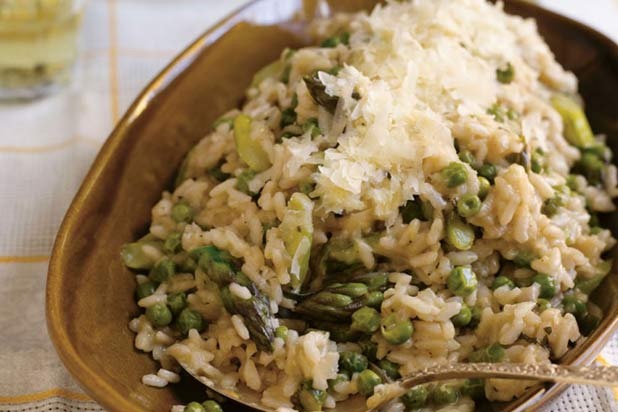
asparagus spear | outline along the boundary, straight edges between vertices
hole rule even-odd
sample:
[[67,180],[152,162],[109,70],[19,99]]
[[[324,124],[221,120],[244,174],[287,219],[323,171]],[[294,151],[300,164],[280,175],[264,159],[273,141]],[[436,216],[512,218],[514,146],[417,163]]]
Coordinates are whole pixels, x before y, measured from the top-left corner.
[[313,206],[313,202],[303,193],[297,192],[292,195],[288,203],[284,218],[280,226],[281,231],[286,249],[292,258],[292,262],[290,270],[291,280],[291,287],[293,291],[298,291],[304,283],[307,275],[313,236],[313,222],[312,218]]
[[313,289],[320,289],[324,284],[336,282],[347,282],[354,275],[365,268],[360,259],[360,252],[356,243],[350,239],[338,238],[333,238],[324,245],[312,261],[312,275],[313,279],[311,285]]
[[[246,320],[245,324],[252,339],[260,349],[269,352],[273,350],[272,343],[275,336],[275,328],[268,297],[264,295],[250,279],[239,270],[240,264],[227,252],[219,249],[214,246],[205,246],[191,252],[192,257],[198,259],[199,266],[218,287],[222,300],[227,311],[232,314],[239,314]],[[229,288],[231,283],[236,283],[249,289],[251,297],[244,299],[231,292]]]
[[131,269],[142,270],[152,269],[156,262],[156,255],[147,254],[143,247],[150,247],[160,251],[163,246],[163,242],[153,237],[153,236],[149,234],[135,242],[124,244],[121,251],[121,257],[125,265]]
[[317,104],[325,108],[331,114],[335,112],[339,98],[338,96],[333,96],[329,95],[326,91],[326,87],[321,81],[318,76],[317,72],[312,75],[308,75],[303,78],[309,92],[316,104]]
[[251,117],[241,113],[234,119],[234,135],[237,151],[240,158],[254,171],[259,172],[266,170],[271,166],[270,160],[259,141],[254,140],[251,135],[252,125],[252,121]]
[[365,306],[379,307],[383,299],[382,293],[385,289],[387,284],[387,275],[384,273],[371,273],[353,277],[350,282],[343,284],[333,284],[314,294],[304,300],[296,306],[295,312],[302,315],[310,321],[343,322],[349,322],[352,315],[355,311]]
[[556,94],[551,99],[551,103],[553,107],[562,117],[564,125],[564,135],[569,143],[579,148],[585,148],[594,145],[595,141],[594,135],[592,131],[584,111],[580,105],[574,100],[566,95]]

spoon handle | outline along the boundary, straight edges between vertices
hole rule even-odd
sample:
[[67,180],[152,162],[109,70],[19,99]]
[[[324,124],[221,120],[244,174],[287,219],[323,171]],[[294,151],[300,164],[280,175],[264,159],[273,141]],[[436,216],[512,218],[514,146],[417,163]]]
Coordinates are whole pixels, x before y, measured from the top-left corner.
[[618,366],[575,366],[552,364],[495,363],[462,363],[458,364],[449,364],[428,368],[420,371],[413,375],[386,385],[373,396],[366,401],[369,408],[374,408],[390,400],[402,395],[408,389],[417,385],[433,381],[468,378],[501,378],[530,380],[551,381],[561,383],[606,386],[618,386]]

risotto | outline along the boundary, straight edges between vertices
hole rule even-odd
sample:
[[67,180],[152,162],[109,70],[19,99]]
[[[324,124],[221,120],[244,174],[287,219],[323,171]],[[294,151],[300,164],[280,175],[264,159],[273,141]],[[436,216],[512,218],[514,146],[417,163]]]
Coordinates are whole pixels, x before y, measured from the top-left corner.
[[[154,207],[148,235],[122,248],[124,263],[136,271],[138,304],[145,312],[130,322],[137,349],[150,353],[162,368],[143,378],[143,384],[160,387],[178,382],[181,363],[222,389],[248,388],[259,394],[263,405],[282,411],[330,409],[351,396],[370,397],[379,386],[433,365],[458,362],[506,362],[545,363],[557,361],[594,330],[603,314],[587,298],[610,270],[611,262],[603,258],[616,241],[600,224],[598,214],[613,211],[617,180],[609,149],[591,130],[577,94],[577,79],[559,65],[538,33],[535,21],[505,14],[501,5],[479,0],[416,0],[386,2],[369,13],[343,14],[315,22],[312,27],[317,46],[284,51],[279,59],[257,72],[242,107],[225,113],[185,158],[173,190],[165,193]],[[484,400],[509,402],[536,382],[489,379],[443,382],[415,387],[388,408],[394,412],[421,408],[469,411]],[[214,400],[175,407],[178,411],[220,411]]]

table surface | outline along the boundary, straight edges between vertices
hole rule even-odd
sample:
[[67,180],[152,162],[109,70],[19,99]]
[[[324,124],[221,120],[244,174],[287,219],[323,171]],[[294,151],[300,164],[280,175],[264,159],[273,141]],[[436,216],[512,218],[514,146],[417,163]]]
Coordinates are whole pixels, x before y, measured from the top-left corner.
[[[101,410],[79,388],[65,370],[56,355],[47,334],[44,317],[44,290],[48,261],[55,234],[68,205],[101,145],[123,112],[147,82],[193,39],[215,22],[248,0],[91,0],[86,7],[82,37],[83,44],[73,81],[66,89],[44,100],[18,105],[0,104],[0,263],[0,373],[0,411],[88,411]],[[618,42],[618,0],[541,0],[541,4],[591,25]],[[551,411],[617,411],[618,392],[588,387],[572,387],[551,406]],[[614,338],[598,361],[618,364],[618,338]]]

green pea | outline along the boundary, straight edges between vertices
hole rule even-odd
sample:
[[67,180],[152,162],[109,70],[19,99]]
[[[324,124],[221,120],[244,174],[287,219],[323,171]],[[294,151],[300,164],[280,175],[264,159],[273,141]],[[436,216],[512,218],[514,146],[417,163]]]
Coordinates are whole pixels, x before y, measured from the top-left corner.
[[579,148],[584,153],[589,153],[593,154],[602,160],[611,157],[611,150],[603,143],[599,143],[595,141],[591,146]]
[[428,399],[429,394],[427,388],[424,386],[415,386],[407,391],[403,396],[402,394],[401,400],[405,406],[407,411],[410,410],[414,410],[419,408],[423,408],[426,404]]
[[598,326],[601,320],[600,318],[596,316],[589,313],[586,314],[577,319],[579,328],[583,336],[589,336]]
[[159,327],[165,326],[171,323],[172,319],[172,314],[170,310],[166,304],[161,303],[157,303],[146,308],[146,315],[148,319],[154,326]]
[[569,174],[566,178],[566,184],[569,189],[574,192],[578,192],[579,190],[576,175],[573,174]]
[[476,215],[480,211],[481,207],[481,201],[479,197],[475,195],[470,194],[466,194],[459,199],[457,203],[457,210],[460,216],[467,218]]
[[334,389],[334,387],[341,383],[346,382],[348,382],[350,378],[349,377],[346,373],[340,373],[342,372],[338,373],[334,379],[329,379],[328,382],[329,389]]
[[183,412],[205,412],[205,409],[200,403],[196,402],[191,402],[185,406],[183,410]]
[[438,405],[455,404],[458,400],[460,395],[458,389],[452,385],[444,384],[440,384],[433,388],[431,395],[433,402]]
[[217,180],[217,181],[222,182],[228,179],[231,175],[222,171],[221,169],[221,165],[219,165],[215,167],[209,170],[208,169],[208,174]]
[[485,178],[491,183],[493,184],[494,180],[497,175],[497,171],[496,166],[492,165],[494,164],[484,163],[478,170],[478,175]]
[[550,299],[554,297],[557,291],[556,288],[555,283],[553,278],[546,274],[539,273],[532,278],[533,283],[536,283],[540,285],[540,292],[539,297],[547,299]]
[[600,226],[599,215],[593,212],[589,212],[590,216],[589,222],[588,223],[592,230],[592,228]]
[[136,293],[138,300],[144,298],[153,294],[156,288],[154,284],[150,281],[147,281],[140,284],[136,287]]
[[464,383],[461,388],[462,395],[467,396],[473,399],[479,399],[485,397],[485,382],[481,379],[467,379]]
[[299,184],[298,189],[301,193],[303,193],[309,196],[315,189],[315,184],[311,182],[303,182]]
[[544,158],[540,149],[536,149],[532,154],[531,159],[531,170],[535,173],[539,174],[543,171],[544,165]]
[[310,131],[312,139],[322,134],[322,132],[320,128],[319,127],[318,119],[316,118],[310,118],[303,124],[302,128],[304,133]]
[[186,295],[183,291],[169,295],[167,298],[167,303],[170,309],[174,315],[178,314],[185,308],[187,304]]
[[539,313],[540,313],[552,307],[551,303],[549,300],[541,298],[538,298],[536,302],[536,307]]
[[447,187],[452,188],[459,186],[465,183],[467,179],[468,173],[466,168],[463,163],[457,162],[452,162],[440,172],[442,177],[446,183]]
[[512,82],[514,80],[515,72],[514,68],[510,62],[505,66],[505,67],[496,69],[496,77],[499,82],[504,84],[508,84]]
[[450,273],[447,280],[447,287],[454,295],[458,296],[465,297],[473,293],[477,288],[478,282],[475,274],[472,270],[470,266],[456,266]]
[[326,39],[320,44],[320,47],[325,48],[333,48],[340,44],[340,40],[338,36],[334,36]]
[[321,411],[323,407],[324,402],[326,398],[326,392],[322,390],[316,389],[312,387],[312,382],[308,381],[301,387],[298,393],[298,401],[303,411]]
[[184,201],[180,201],[172,207],[171,216],[173,220],[179,223],[183,222],[187,223],[191,221],[193,217],[193,210],[189,204]]
[[479,307],[473,306],[471,309],[471,320],[468,326],[473,328],[477,326],[480,322],[482,315],[482,311]]
[[301,135],[297,132],[290,131],[286,131],[282,133],[281,138],[282,139],[289,139],[291,138],[300,136]]
[[195,329],[199,332],[203,331],[204,326],[204,322],[201,314],[188,308],[184,308],[180,313],[176,321],[176,325],[179,331],[185,336],[191,329]]
[[282,325],[280,326],[278,326],[275,330],[275,336],[284,340],[284,342],[287,338],[288,334],[288,329],[286,326]]
[[150,271],[149,277],[153,282],[161,283],[166,281],[176,273],[176,265],[169,257],[165,257],[158,261],[155,265],[151,272]]
[[401,376],[399,372],[399,364],[390,361],[386,359],[383,359],[379,361],[378,365],[384,372],[389,378],[395,380],[400,378]]
[[359,353],[348,351],[339,353],[339,364],[340,370],[346,371],[350,373],[360,372],[364,370],[368,367],[368,359],[363,355]]
[[478,176],[479,188],[478,195],[480,199],[484,199],[488,194],[491,187],[491,185],[490,181],[486,178],[482,176]]
[[290,107],[288,107],[288,108],[282,111],[281,116],[280,124],[280,128],[284,128],[295,123],[297,118],[297,114],[294,108]]
[[469,250],[472,246],[475,239],[475,235],[473,227],[461,220],[461,219],[456,213],[451,213],[448,217],[446,223],[446,239],[447,243],[456,249],[461,250]]
[[281,74],[280,79],[282,83],[288,84],[292,67],[290,64],[287,64],[284,68]]
[[422,201],[419,199],[413,199],[408,201],[398,209],[402,217],[403,222],[407,224],[411,222],[412,220],[417,219],[424,221],[426,220],[423,213],[422,206]]
[[194,273],[198,266],[195,260],[190,257],[188,257],[182,261],[179,266],[182,273]]
[[357,377],[357,384],[359,393],[366,397],[373,395],[374,387],[382,383],[381,378],[374,372],[368,369],[363,370]]
[[505,355],[505,350],[501,345],[497,344],[493,344],[487,348],[487,358],[489,362],[498,362],[502,361]]
[[465,327],[471,322],[472,318],[472,311],[469,306],[463,304],[461,309],[459,313],[451,318],[454,326],[459,327]]
[[165,253],[172,254],[179,252],[182,248],[181,245],[182,233],[176,232],[172,232],[165,240],[163,246],[163,250]]
[[489,114],[492,115],[497,122],[503,123],[505,120],[505,116],[508,116],[507,112],[504,106],[503,106],[499,103],[495,103],[486,111],[488,115]]
[[381,317],[379,312],[372,308],[368,307],[364,307],[359,309],[352,314],[352,318],[351,329],[359,331],[363,333],[370,334],[376,331],[380,326]]
[[223,412],[223,410],[221,406],[216,401],[212,400],[208,400],[202,403],[203,408],[204,406],[205,412]]
[[562,303],[564,312],[573,314],[577,318],[583,315],[587,312],[587,308],[586,303],[575,297],[570,295],[568,295],[563,298]]
[[458,156],[461,161],[470,165],[473,166],[476,164],[476,160],[475,156],[469,151],[465,150],[464,151],[460,151]]
[[374,361],[376,360],[377,348],[377,344],[367,339],[363,340],[361,340],[357,342],[360,347],[362,352],[364,356],[368,358],[369,360]]
[[496,343],[481,349],[477,350],[473,352],[469,355],[469,361],[474,363],[479,362],[488,362],[493,363],[502,361],[506,354],[505,349],[501,345]]
[[515,286],[514,282],[512,280],[505,276],[499,276],[494,279],[494,280],[491,287],[493,291],[505,285],[507,285],[509,289],[513,289]]
[[246,169],[241,171],[237,177],[236,188],[240,191],[250,196],[256,195],[249,189],[249,184],[256,174],[255,170],[250,169]]
[[527,251],[521,251],[513,258],[513,262],[516,266],[524,268],[529,268],[532,261],[536,259],[536,255],[531,252]]
[[393,313],[382,320],[381,325],[381,334],[387,342],[393,345],[398,345],[404,343],[412,336],[414,328],[410,319],[400,319],[397,314]]
[[558,196],[545,200],[541,209],[542,213],[549,217],[551,217],[558,213],[559,209],[564,205],[564,200],[559,196]]
[[587,152],[589,153],[583,153],[580,159],[574,166],[574,170],[580,173],[585,176],[589,183],[594,185],[599,184],[602,180],[603,175],[605,167],[604,163],[594,154]]

